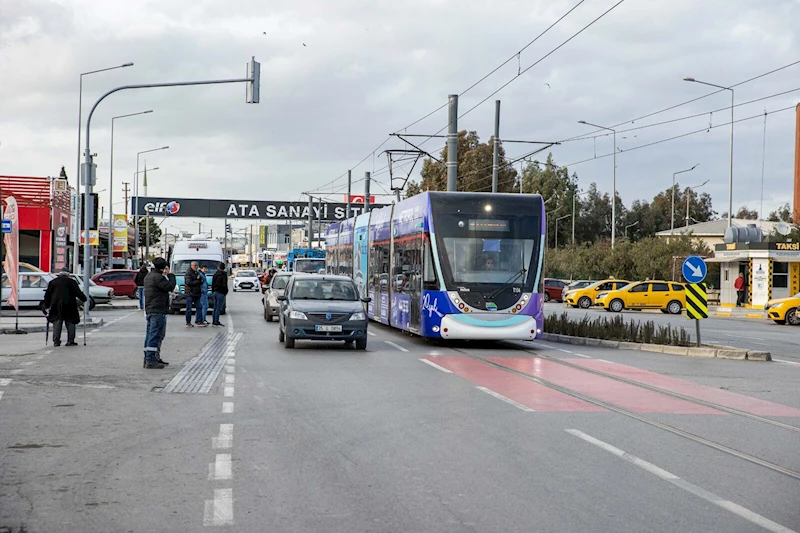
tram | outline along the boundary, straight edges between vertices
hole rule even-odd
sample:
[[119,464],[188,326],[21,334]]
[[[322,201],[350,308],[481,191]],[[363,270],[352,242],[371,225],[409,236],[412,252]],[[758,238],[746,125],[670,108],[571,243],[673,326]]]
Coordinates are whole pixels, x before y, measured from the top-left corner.
[[542,337],[543,307],[542,269],[545,240],[545,206],[540,195],[498,193],[426,192],[394,204],[330,225],[326,235],[326,273],[352,276],[363,296],[371,298],[366,310],[370,319],[425,337],[450,339],[529,340]]

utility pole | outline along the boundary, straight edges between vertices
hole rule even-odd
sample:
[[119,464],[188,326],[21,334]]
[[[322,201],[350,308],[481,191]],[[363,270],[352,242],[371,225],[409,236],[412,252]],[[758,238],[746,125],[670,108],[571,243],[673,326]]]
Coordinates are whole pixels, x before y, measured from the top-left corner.
[[307,220],[308,242],[308,246],[310,249],[312,244],[313,238],[313,197],[310,195],[308,195],[309,200],[308,201],[308,215]]
[[321,222],[322,202],[321,197],[318,197],[317,226],[317,238],[318,248],[321,248],[322,241],[321,230]]
[[349,219],[351,214],[351,189],[352,185],[351,170],[348,170],[347,187],[347,201],[346,214],[346,218]]
[[500,109],[501,101],[496,99],[495,104],[495,127],[494,131],[493,154],[492,181],[492,192],[497,194],[498,190],[499,159],[499,138],[500,116]]
[[126,221],[127,223],[128,211],[129,188],[130,182],[122,182],[123,188],[125,207],[125,211]]
[[371,176],[370,172],[365,172],[365,189],[364,208],[364,212],[369,214],[370,206],[370,186]]
[[447,166],[447,191],[457,191],[458,152],[457,144],[458,136],[457,122],[458,116],[458,95],[449,95],[449,117],[447,143],[448,150],[446,168]]

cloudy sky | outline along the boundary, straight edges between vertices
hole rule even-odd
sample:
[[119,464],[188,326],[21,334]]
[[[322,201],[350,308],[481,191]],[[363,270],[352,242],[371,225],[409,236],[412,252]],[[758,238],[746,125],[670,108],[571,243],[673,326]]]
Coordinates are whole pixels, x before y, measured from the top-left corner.
[[[125,91],[111,96],[96,108],[91,129],[91,149],[97,156],[99,190],[108,189],[111,117],[152,109],[153,113],[115,121],[114,197],[119,202],[123,181],[132,181],[138,152],[166,145],[171,148],[143,156],[140,164],[161,169],[149,175],[149,195],[297,201],[305,190],[322,190],[339,202],[348,168],[358,181],[367,170],[375,173],[374,194],[390,190],[384,149],[403,147],[402,141],[386,139],[445,104],[449,93],[461,94],[459,129],[477,130],[483,140],[492,134],[495,98],[502,100],[501,138],[557,142],[596,131],[577,120],[627,129],[668,121],[660,125],[617,134],[617,188],[626,204],[637,198],[648,198],[671,185],[672,173],[699,164],[695,171],[678,177],[682,186],[705,182],[719,214],[727,209],[730,94],[727,90],[647,118],[640,117],[715,92],[713,88],[681,81],[686,76],[728,87],[799,60],[799,0],[626,0],[553,54],[541,59],[619,1],[615,0],[405,0],[297,0],[289,2],[254,0],[0,0],[0,175],[56,176],[63,164],[74,184],[77,160],[78,87],[80,73],[130,62],[135,66],[83,76],[84,125],[90,107],[107,89],[126,84],[244,77],[246,63],[252,55],[262,63],[261,104],[246,105],[244,84]],[[794,112],[790,109],[766,116],[766,158],[762,158],[764,113],[790,108],[800,102],[800,64],[736,87],[736,102],[742,103],[788,91],[795,91],[735,108],[736,122],[733,205],[760,209],[763,162],[765,212],[790,199],[794,156]],[[611,191],[611,137],[565,142],[553,148],[555,160],[578,174],[582,188],[595,181],[601,190]],[[407,133],[432,134],[446,127],[448,110],[444,107],[407,129]],[[576,4],[577,8],[531,46],[514,55]],[[517,158],[531,148],[519,144],[506,146],[508,156]],[[422,146],[432,152],[443,147],[443,140],[432,138]],[[465,90],[512,56],[512,60],[469,91]],[[695,134],[641,148],[636,147],[700,130]],[[101,204],[108,210],[108,191],[101,193]],[[490,94],[512,79],[495,97]]]

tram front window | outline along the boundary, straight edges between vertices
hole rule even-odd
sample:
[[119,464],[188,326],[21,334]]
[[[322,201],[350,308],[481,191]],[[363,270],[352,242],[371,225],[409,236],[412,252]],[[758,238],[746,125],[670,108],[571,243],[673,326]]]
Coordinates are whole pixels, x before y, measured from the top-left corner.
[[452,281],[456,284],[503,284],[507,283],[521,288],[527,280],[535,243],[535,239],[500,239],[445,237],[442,240],[446,251]]

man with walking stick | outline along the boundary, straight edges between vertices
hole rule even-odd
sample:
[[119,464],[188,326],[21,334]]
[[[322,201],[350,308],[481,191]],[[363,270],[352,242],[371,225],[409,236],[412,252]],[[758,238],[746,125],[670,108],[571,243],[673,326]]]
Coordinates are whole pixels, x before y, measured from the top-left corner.
[[61,346],[61,339],[62,327],[66,324],[67,334],[67,341],[66,346],[77,346],[75,339],[76,325],[81,321],[77,301],[79,300],[85,303],[87,299],[74,279],[69,276],[68,268],[62,268],[56,278],[49,282],[45,293],[43,309],[46,314],[48,322],[52,322],[54,326],[53,337],[53,346]]

